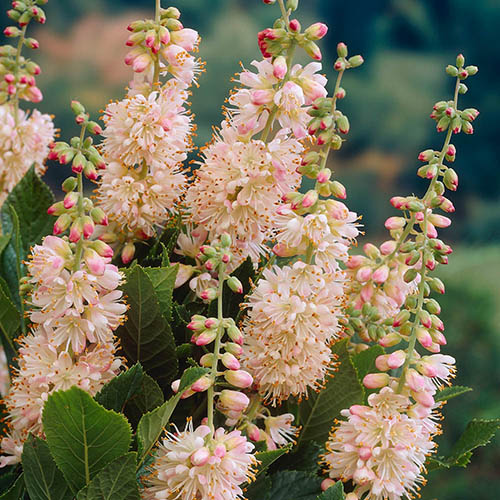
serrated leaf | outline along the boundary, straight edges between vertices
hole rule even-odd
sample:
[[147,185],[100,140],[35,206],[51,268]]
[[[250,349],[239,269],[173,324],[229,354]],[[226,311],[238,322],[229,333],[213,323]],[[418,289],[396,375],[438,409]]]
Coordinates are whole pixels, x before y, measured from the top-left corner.
[[292,447],[290,443],[289,445],[283,447],[275,450],[271,450],[259,452],[258,451],[255,455],[256,458],[260,463],[257,470],[256,477],[270,467],[269,466],[281,457],[289,452]]
[[429,471],[442,468],[459,467],[464,467],[469,463],[473,450],[478,447],[487,445],[500,427],[500,419],[484,420],[473,419],[467,426],[465,430],[453,448],[449,457],[430,457],[427,463]]
[[446,387],[439,391],[437,393],[434,397],[435,402],[445,401],[449,401],[448,400],[473,390],[472,388],[464,386],[452,386],[450,387]]
[[144,268],[144,270],[150,279],[152,283],[160,305],[163,315],[168,323],[172,323],[172,296],[175,285],[175,282],[179,266],[177,264],[169,267],[151,268]]
[[270,476],[272,481],[272,485],[267,497],[274,500],[316,500],[321,491],[320,484],[321,480],[317,475],[301,471],[280,471]]
[[72,500],[74,496],[66,482],[61,472],[57,467],[50,453],[47,443],[43,440],[31,434],[28,439],[24,444],[22,456],[22,462],[26,488],[31,500]]
[[140,500],[140,498],[136,476],[136,466],[137,454],[133,451],[116,459],[103,468],[85,488],[78,493],[77,500]]
[[127,313],[128,320],[116,330],[116,334],[120,338],[123,351],[128,360],[132,363],[140,362],[144,369],[148,373],[164,387],[174,378],[178,370],[178,362],[175,353],[175,343],[171,329],[164,317],[152,282],[145,270],[136,264],[127,274],[127,281],[122,287],[130,308]]
[[337,481],[334,485],[330,487],[317,497],[317,500],[344,500],[345,498],[343,484],[341,481]]
[[138,363],[133,366],[112,379],[95,395],[95,400],[105,408],[111,410],[118,412],[122,412],[127,402],[140,391],[142,384],[144,373],[141,365]]
[[202,376],[208,372],[208,369],[199,367],[191,367],[186,370],[181,378],[178,393],[160,406],[154,410],[142,416],[137,428],[138,454],[139,464],[141,464],[154,446],[159,438],[164,428],[168,423],[173,412],[183,392]]
[[252,482],[249,486],[244,489],[245,498],[248,500],[270,500],[269,493],[272,488],[272,481],[270,477],[265,475],[259,477],[256,481]]
[[337,356],[338,370],[326,382],[324,389],[319,392],[309,391],[309,398],[301,402],[299,409],[300,422],[302,429],[298,440],[298,444],[312,440],[322,443],[326,441],[335,418],[340,417],[340,411],[354,404],[362,404],[364,400],[364,390],[358,379],[357,374],[347,350],[348,339],[343,339],[332,346],[332,353]]
[[75,386],[66,391],[58,391],[50,395],[44,406],[42,419],[49,449],[57,465],[74,491],[80,490],[107,464],[128,451],[131,440],[131,429],[129,424],[123,416],[101,406],[86,392]]
[[303,443],[300,449],[292,449],[292,451],[278,461],[271,469],[273,471],[278,470],[298,470],[315,473],[319,470],[319,457],[325,450],[321,445],[313,441],[309,441],[304,443]]
[[127,418],[134,428],[136,428],[142,415],[160,406],[164,401],[163,393],[161,389],[154,379],[148,375],[144,373],[140,389],[126,404],[124,412]]
[[375,365],[375,361],[378,356],[384,354],[384,349],[379,345],[375,345],[371,347],[352,356],[352,362],[357,372],[360,383],[366,375],[370,373],[378,372],[378,371]]
[[25,489],[24,478],[24,474],[21,474],[16,480],[15,482],[6,492],[0,493],[0,500],[18,500],[22,499]]
[[8,244],[10,240],[11,236],[10,232],[9,234],[1,234],[0,237],[0,257]]
[[18,336],[20,328],[20,323],[21,317],[17,309],[5,292],[1,286],[0,289],[0,329],[2,333],[2,343],[4,346],[8,345],[14,352],[17,350],[13,340]]

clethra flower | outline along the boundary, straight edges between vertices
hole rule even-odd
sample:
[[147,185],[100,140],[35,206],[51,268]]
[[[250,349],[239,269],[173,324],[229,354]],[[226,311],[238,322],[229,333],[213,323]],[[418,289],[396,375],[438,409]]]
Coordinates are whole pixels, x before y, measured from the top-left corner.
[[183,432],[167,433],[159,447],[153,463],[150,468],[152,473],[145,481],[146,485],[143,495],[144,500],[170,500],[175,498],[183,500],[201,499],[236,500],[243,498],[242,484],[253,478],[252,468],[256,465],[256,460],[252,453],[254,446],[237,430],[228,433],[222,428],[217,429],[213,434],[208,426],[202,425],[194,429],[191,419]]
[[299,429],[292,425],[294,418],[293,414],[287,413],[274,417],[270,416],[265,419],[266,439],[268,450],[276,449],[277,446],[283,446],[291,442],[295,444],[294,438],[299,434]]
[[437,426],[428,418],[411,417],[405,413],[411,403],[406,396],[394,393],[392,389],[385,387],[377,394],[372,394],[368,400],[369,407],[357,405],[341,412],[346,419],[333,429],[327,444],[327,452],[322,458],[331,479],[351,480],[355,486],[354,492],[360,498],[367,492],[367,498],[375,500],[397,500],[403,497],[409,498],[417,492],[419,483],[423,481],[422,473],[427,456],[434,451],[435,445],[431,438],[437,431]]
[[260,394],[274,405],[292,395],[299,396],[306,394],[308,386],[314,388],[320,385],[331,368],[332,356],[329,345],[339,334],[338,318],[341,312],[341,299],[343,295],[342,274],[326,273],[318,266],[297,262],[291,267],[267,269],[249,299],[249,311],[244,327],[244,347],[241,360],[243,367],[251,373]]

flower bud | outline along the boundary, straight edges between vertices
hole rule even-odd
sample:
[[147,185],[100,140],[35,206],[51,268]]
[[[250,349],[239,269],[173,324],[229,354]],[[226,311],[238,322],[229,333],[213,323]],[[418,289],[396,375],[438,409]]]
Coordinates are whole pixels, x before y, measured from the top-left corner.
[[373,281],[377,283],[384,283],[387,279],[389,275],[389,270],[388,266],[384,265],[383,265],[373,272],[372,277]]
[[190,389],[195,392],[203,392],[213,385],[213,378],[208,375],[204,375],[191,385]]
[[322,59],[322,56],[320,48],[312,41],[307,41],[303,46],[304,49],[307,54],[313,59],[319,61]]
[[318,195],[317,191],[313,190],[309,190],[305,195],[302,200],[301,204],[304,208],[308,208],[314,205],[318,200]]
[[401,229],[406,225],[406,221],[405,218],[401,217],[396,217],[394,216],[389,218],[385,221],[385,225],[386,229],[391,230]]
[[390,254],[395,250],[397,245],[396,241],[392,240],[387,240],[389,241],[386,241],[380,245],[380,250],[381,254],[385,256]]
[[238,293],[243,293],[243,286],[239,279],[234,276],[232,276],[228,278],[227,283],[229,287],[233,292]]
[[240,344],[231,342],[227,342],[225,345],[225,350],[229,353],[233,354],[235,356],[241,356],[243,349]]
[[82,219],[78,218],[71,224],[69,236],[69,240],[74,243],[78,242],[81,238],[83,234],[83,224]]
[[396,369],[400,367],[404,364],[406,357],[406,352],[403,350],[397,350],[389,355],[387,359],[387,365],[388,365],[390,369]]
[[258,427],[254,424],[253,423],[249,423],[246,428],[247,436],[248,434],[249,439],[255,442],[259,441],[260,439],[260,431]]
[[389,375],[385,373],[374,373],[366,375],[363,379],[363,384],[366,388],[371,389],[375,389],[380,388],[385,386],[389,383],[390,379]]
[[243,370],[227,370],[224,372],[224,376],[227,382],[236,387],[241,388],[247,388],[251,386],[253,382],[253,378],[249,373]]
[[350,67],[354,68],[359,66],[363,64],[364,62],[364,60],[362,56],[360,55],[356,55],[348,59],[348,64],[349,62]]
[[230,352],[226,352],[222,355],[221,360],[222,362],[225,367],[231,370],[239,370],[240,368],[240,363],[236,357],[232,354]]
[[326,24],[318,22],[319,23],[315,23],[307,28],[304,33],[307,38],[311,40],[318,40],[322,38],[327,34],[328,28]]
[[194,337],[194,343],[198,346],[202,346],[207,345],[214,341],[217,335],[217,330],[205,330],[197,336]]
[[200,297],[203,300],[207,301],[211,301],[215,299],[218,295],[218,292],[216,288],[209,288],[201,292]]
[[289,23],[289,30],[295,33],[299,33],[301,29],[301,27],[300,22],[296,19],[292,19]]
[[393,325],[395,328],[400,326],[405,323],[409,320],[411,315],[409,311],[405,309],[402,309],[396,316],[394,320]]
[[416,329],[416,335],[418,342],[423,346],[421,347],[427,348],[431,346],[433,342],[432,338],[429,332],[426,328],[418,327]]
[[85,215],[82,219],[82,224],[83,234],[85,239],[89,239],[92,235],[94,231],[95,227],[94,223],[91,217]]
[[121,257],[122,261],[125,265],[131,262],[135,254],[135,246],[133,242],[127,242],[123,249],[122,248]]
[[219,397],[219,401],[223,407],[229,410],[240,412],[243,412],[247,407],[250,401],[248,397],[244,394],[238,391],[229,390],[225,389],[221,393]]
[[[81,152],[78,152],[74,157],[72,164],[72,171],[76,173],[82,173],[84,168],[86,165],[86,160],[84,156]],[[60,157],[61,164],[62,163],[68,163],[63,158],[67,158],[63,153]]]
[[211,455],[210,451],[207,447],[203,447],[198,449],[193,453],[191,454],[190,459],[192,465],[199,467],[203,466],[207,464],[209,460]]
[[322,491],[325,491],[330,487],[336,484],[337,483],[333,480],[329,478],[325,478],[321,483],[321,487]]
[[207,318],[205,316],[197,315],[193,315],[189,324],[188,322],[187,328],[193,331],[198,332],[202,331],[205,327],[205,323]]
[[276,78],[281,79],[283,79],[287,72],[287,65],[286,60],[283,56],[279,55],[273,62],[273,74]]
[[458,68],[452,65],[448,65],[446,68],[446,72],[449,76],[456,77],[458,76]]
[[347,196],[345,187],[339,182],[337,181],[332,181],[329,185],[332,195],[338,198],[342,199],[346,199]]
[[400,335],[394,332],[391,332],[380,339],[378,342],[382,347],[392,347],[400,343],[401,339]]
[[55,223],[53,227],[53,233],[54,235],[58,235],[62,233],[67,230],[71,223],[72,219],[70,215],[63,213],[63,214],[59,216]]
[[476,66],[470,65],[471,66],[467,66],[465,69],[467,72],[469,77],[470,76],[474,76],[478,71],[478,67]]
[[462,68],[465,63],[465,57],[462,55],[464,54],[458,54],[456,58],[456,65],[458,68]]

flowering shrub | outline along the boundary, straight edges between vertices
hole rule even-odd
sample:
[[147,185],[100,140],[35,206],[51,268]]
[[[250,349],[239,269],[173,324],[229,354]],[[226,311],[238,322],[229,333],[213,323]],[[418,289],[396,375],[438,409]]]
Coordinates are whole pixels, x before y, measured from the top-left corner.
[[[472,420],[448,457],[437,454],[436,436],[441,433],[439,409],[446,401],[471,389],[451,386],[456,361],[444,352],[447,341],[436,295],[445,292],[444,284],[431,273],[447,261],[452,248],[438,237],[438,230],[449,226],[454,208],[447,192],[458,188],[458,174],[449,166],[457,157],[452,134],[472,134],[477,109],[460,109],[458,98],[468,90],[464,81],[479,71],[460,55],[445,71],[456,82],[451,100],[437,102],[430,115],[446,138],[441,148],[421,151],[418,175],[429,182],[424,195],[396,196],[390,202],[398,214],[386,220],[389,239],[378,246],[367,242],[360,253],[354,246],[361,239],[360,217],[345,205],[346,191],[328,166],[329,154],[341,148],[351,124],[339,106],[347,91],[341,86],[343,75],[364,63],[360,55],[349,56],[346,44],[337,44],[336,81],[331,87],[322,73],[320,42],[328,30],[321,22],[303,29],[294,15],[299,0],[265,0],[281,9],[275,24],[257,34],[261,57],[239,73],[221,124],[191,169],[186,163],[195,127],[187,99],[204,66],[195,56],[200,40],[197,31],[183,26],[177,8],[162,8],[157,0],[154,19],[135,21],[129,27],[127,63],[134,74],[124,98],[105,107],[103,129],[76,100],[70,104],[81,132],[69,142],[54,142],[55,132],[50,116],[20,110],[20,99],[38,103],[42,97],[34,78],[41,68],[21,54],[23,47],[38,48],[37,41],[26,36],[30,21],[46,22],[41,0],[15,1],[8,13],[14,24],[3,31],[18,44],[0,47],[0,182],[1,186],[0,297],[2,419],[0,498],[219,500],[253,499],[394,500],[415,497],[432,470],[468,465],[475,447],[486,444],[500,425],[500,420]],[[46,157],[72,169],[62,186],[64,196],[58,202],[40,178]],[[313,60],[305,66],[293,62],[298,50]],[[87,196],[87,181],[97,184],[94,196]]]

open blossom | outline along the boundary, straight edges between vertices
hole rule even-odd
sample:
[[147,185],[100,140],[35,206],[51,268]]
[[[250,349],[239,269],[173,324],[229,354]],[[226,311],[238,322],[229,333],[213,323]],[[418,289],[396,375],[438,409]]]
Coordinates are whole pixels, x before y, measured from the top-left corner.
[[186,204],[190,207],[192,221],[209,232],[209,239],[213,239],[226,231],[231,237],[234,245],[233,251],[242,258],[250,255],[254,261],[258,261],[260,255],[266,251],[262,244],[272,235],[275,210],[281,202],[281,196],[298,185],[301,176],[295,171],[299,163],[302,146],[297,140],[287,137],[285,129],[281,131],[268,145],[259,140],[242,141],[230,124],[224,122],[218,138],[204,150],[204,161],[195,173],[196,179],[187,191]]
[[190,500],[235,500],[243,498],[242,484],[253,478],[252,467],[257,463],[252,453],[254,446],[237,430],[228,433],[221,427],[213,433],[208,426],[202,425],[194,429],[191,419],[183,432],[168,433],[159,446],[153,463],[151,467],[152,475],[146,479],[146,487],[141,496],[146,500],[169,500],[173,499]]
[[343,292],[342,275],[323,272],[320,267],[297,262],[291,267],[266,269],[249,299],[249,312],[244,327],[244,347],[242,358],[244,366],[252,375],[260,393],[263,397],[274,404],[293,395],[304,395],[309,387],[315,388],[324,380],[332,361],[330,343],[339,336],[339,327],[338,320]]
[[310,118],[307,112],[309,107],[316,98],[326,96],[326,79],[323,75],[317,74],[321,69],[321,63],[311,63],[303,67],[299,64],[294,65],[291,69],[288,81],[278,89],[278,84],[285,74],[276,76],[276,72],[272,63],[267,59],[260,61],[253,61],[252,65],[259,71],[255,73],[245,69],[239,74],[239,82],[245,86],[232,95],[229,101],[235,108],[230,111],[235,124],[243,135],[251,129],[253,134],[263,129],[271,107],[276,107],[276,118],[282,127],[290,128],[298,139],[304,139],[307,135],[307,124]]
[[47,236],[40,245],[34,245],[28,264],[29,279],[34,288],[31,297],[30,318],[34,325],[32,331],[20,340],[18,363],[19,367],[14,373],[10,390],[4,399],[8,413],[9,434],[0,442],[4,456],[0,457],[0,467],[19,461],[23,443],[30,432],[42,436],[42,412],[45,401],[52,392],[76,385],[94,396],[103,385],[117,374],[122,362],[117,356],[112,333],[123,321],[126,308],[121,299],[122,292],[117,289],[123,277],[115,266],[109,263],[110,257],[95,257],[102,260],[102,265],[94,267],[88,265],[84,258],[78,270],[73,269],[75,255],[66,240],[53,236]]
[[54,140],[55,129],[51,117],[36,110],[28,113],[18,109],[17,125],[10,104],[0,105],[0,189],[0,205],[7,193],[11,191],[33,164],[37,173],[42,174],[45,169],[43,163],[49,151],[49,144]]
[[406,396],[395,393],[391,388],[385,387],[377,394],[372,394],[368,400],[368,406],[356,405],[340,413],[348,420],[341,421],[333,430],[327,445],[327,453],[322,457],[330,477],[344,481],[352,480],[355,486],[355,493],[360,497],[368,491],[368,498],[375,500],[398,500],[403,497],[410,498],[418,489],[418,484],[424,480],[421,474],[428,455],[433,452],[435,445],[432,438],[437,429],[436,425],[427,418],[423,419],[407,415],[406,411],[411,403]]

